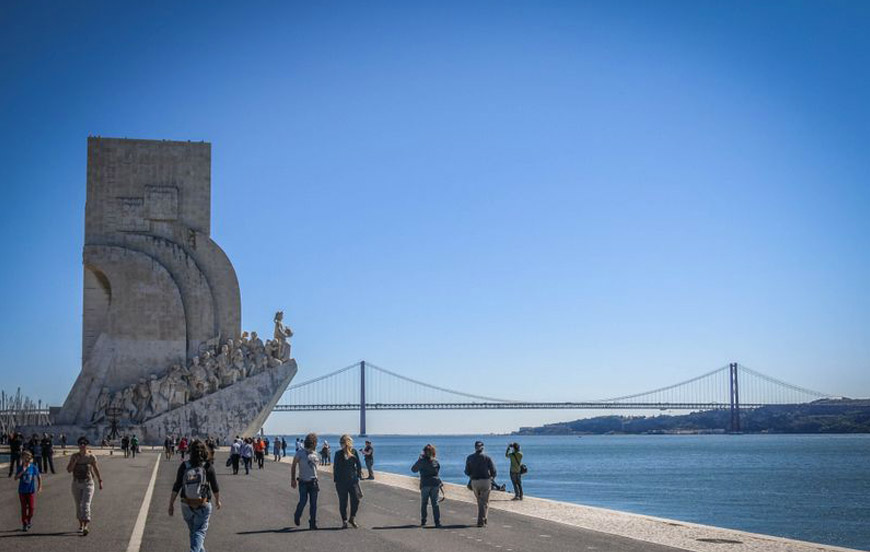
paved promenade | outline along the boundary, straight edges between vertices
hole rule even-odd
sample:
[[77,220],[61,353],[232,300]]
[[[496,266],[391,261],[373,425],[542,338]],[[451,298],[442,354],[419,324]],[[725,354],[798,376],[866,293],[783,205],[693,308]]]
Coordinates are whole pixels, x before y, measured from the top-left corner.
[[[536,552],[542,549],[552,552],[594,551],[661,552],[681,550],[738,552],[760,550],[820,551],[834,548],[679,523],[595,509],[591,517],[606,525],[611,519],[614,535],[604,526],[582,527],[590,522],[583,508],[533,498],[516,504],[499,499],[489,514],[489,528],[476,528],[476,510],[469,493],[459,486],[448,485],[448,499],[441,503],[444,529],[419,528],[419,501],[414,478],[379,473],[376,482],[363,481],[364,497],[358,518],[362,528],[341,530],[336,497],[328,473],[324,473],[318,518],[319,531],[307,531],[307,512],[299,529],[291,521],[298,493],[289,487],[290,464],[267,461],[265,469],[234,476],[223,466],[224,454],[219,454],[217,468],[223,507],[212,516],[207,541],[208,552],[235,552],[239,550],[284,551],[319,551],[346,548],[392,552]],[[187,550],[187,531],[177,506],[174,518],[167,515],[168,500],[178,461],[165,461],[154,452],[127,461],[118,455],[100,458],[105,488],[95,494],[91,535],[77,536],[69,476],[59,461],[59,474],[45,476],[43,493],[39,495],[33,529],[28,533],[21,532],[18,517],[17,485],[3,473],[0,484],[0,549],[22,551],[138,551]],[[626,525],[640,527],[632,537],[626,536]],[[143,507],[152,480],[154,493]],[[672,533],[651,530],[657,526],[669,527]],[[683,535],[670,546],[663,544],[676,535]]]

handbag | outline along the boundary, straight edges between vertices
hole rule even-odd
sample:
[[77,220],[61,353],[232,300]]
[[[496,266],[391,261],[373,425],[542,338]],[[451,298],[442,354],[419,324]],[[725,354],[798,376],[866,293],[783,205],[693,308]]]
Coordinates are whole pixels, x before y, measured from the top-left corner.
[[525,465],[527,464],[522,464],[521,463],[519,472],[522,476],[523,475],[528,473],[528,467]]
[[353,485],[353,491],[355,495],[358,500],[361,500],[364,496],[360,486],[359,482],[355,482]]

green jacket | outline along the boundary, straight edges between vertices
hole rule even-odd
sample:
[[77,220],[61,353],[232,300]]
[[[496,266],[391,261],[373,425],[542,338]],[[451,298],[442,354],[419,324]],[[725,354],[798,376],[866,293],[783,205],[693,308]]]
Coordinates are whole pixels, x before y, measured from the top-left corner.
[[523,453],[518,451],[516,452],[510,452],[506,451],[505,457],[510,459],[510,473],[520,473],[520,466],[522,463]]

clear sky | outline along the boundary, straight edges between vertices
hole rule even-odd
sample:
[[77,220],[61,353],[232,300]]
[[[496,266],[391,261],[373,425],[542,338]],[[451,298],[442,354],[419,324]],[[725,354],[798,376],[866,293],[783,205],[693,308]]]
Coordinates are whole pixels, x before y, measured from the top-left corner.
[[[476,393],[530,400],[575,400],[620,395],[672,383],[735,361],[786,381],[839,395],[870,397],[870,2],[856,1],[725,2],[592,2],[281,2],[244,5],[234,2],[3,2],[0,6],[0,172],[4,250],[0,284],[0,384],[60,405],[80,370],[83,224],[87,135],[206,141],[212,142],[212,230],[236,268],[242,292],[243,327],[270,334],[272,313],[281,307],[296,332],[293,345],[302,381],[362,359],[425,381]],[[551,412],[443,413],[377,413],[370,418],[371,432],[499,432],[593,413]],[[288,432],[356,429],[355,414],[275,414],[266,430]]]

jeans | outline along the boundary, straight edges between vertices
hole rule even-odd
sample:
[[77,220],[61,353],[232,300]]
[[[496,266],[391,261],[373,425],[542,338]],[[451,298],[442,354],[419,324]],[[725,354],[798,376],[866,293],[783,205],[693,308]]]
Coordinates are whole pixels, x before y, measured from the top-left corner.
[[510,472],[510,477],[514,490],[515,497],[522,498],[523,496],[522,480],[522,475],[518,472]]
[[91,518],[91,503],[94,492],[94,482],[91,480],[79,480],[73,479],[72,486],[72,493],[76,504],[77,520],[85,522],[89,522]]
[[30,524],[35,511],[36,497],[36,493],[19,493],[21,508],[21,518],[22,524]]
[[477,501],[478,511],[478,524],[484,524],[487,519],[489,498],[491,489],[491,479],[475,479],[471,481],[472,489]]
[[427,503],[431,502],[432,511],[435,524],[440,525],[440,510],[438,502],[439,488],[438,486],[425,486],[421,488],[421,523],[425,524],[427,517]]
[[182,503],[182,516],[188,526],[190,542],[190,552],[205,552],[204,543],[212,509],[211,503],[206,503],[202,506],[196,509],[192,508],[185,503]]
[[339,508],[342,521],[348,521],[347,509],[349,499],[350,502],[350,519],[355,518],[359,507],[359,499],[356,493],[356,487],[359,483],[355,481],[349,482],[336,482],[335,484],[339,499]]
[[252,463],[252,458],[248,457],[243,457],[243,462],[246,475],[250,473],[250,471]]
[[294,518],[296,521],[300,520],[306,504],[309,501],[309,525],[312,526],[316,525],[317,502],[319,493],[319,486],[316,480],[298,481],[299,495],[299,501],[296,508]]
[[368,478],[370,479],[374,479],[373,471],[372,466],[373,468],[373,458],[369,456],[365,457],[365,463],[368,473]]
[[231,454],[231,462],[233,473],[233,475],[238,474],[239,471],[240,455],[236,454]]

